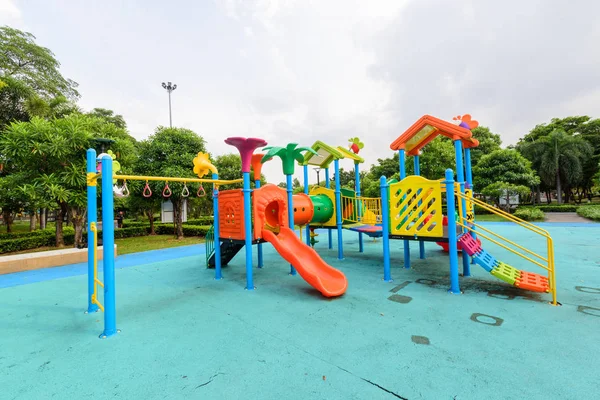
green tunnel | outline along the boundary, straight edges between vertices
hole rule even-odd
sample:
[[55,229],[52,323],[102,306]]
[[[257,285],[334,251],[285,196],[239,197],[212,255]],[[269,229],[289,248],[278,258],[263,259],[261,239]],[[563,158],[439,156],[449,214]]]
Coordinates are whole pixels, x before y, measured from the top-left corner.
[[333,215],[334,210],[334,206],[330,198],[323,194],[319,194],[317,195],[311,195],[310,198],[313,204],[314,208],[314,213],[312,218],[311,223],[324,223],[328,221]]

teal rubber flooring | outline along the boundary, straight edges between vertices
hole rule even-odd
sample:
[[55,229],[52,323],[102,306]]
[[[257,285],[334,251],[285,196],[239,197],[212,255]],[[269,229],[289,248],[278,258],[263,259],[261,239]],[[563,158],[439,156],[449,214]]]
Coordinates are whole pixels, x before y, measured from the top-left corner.
[[[269,245],[265,245],[265,268],[254,270],[255,291],[245,291],[244,251],[237,255],[223,271],[225,279],[214,281],[214,271],[204,268],[204,246],[194,246],[122,256],[117,258],[117,325],[122,333],[107,339],[97,338],[103,329],[103,313],[85,314],[87,286],[84,264],[0,276],[0,399],[17,399],[431,399],[590,399],[598,397],[600,360],[600,224],[542,224],[554,236],[559,307],[549,306],[550,295],[521,291],[497,279],[477,265],[472,265],[472,277],[461,277],[462,295],[448,294],[448,258],[435,243],[426,243],[426,260],[418,259],[418,243],[411,241],[412,269],[403,268],[403,241],[391,241],[393,283],[382,282],[382,241],[365,238],[365,253],[359,253],[357,233],[344,231],[344,260],[337,260],[337,248],[327,249],[327,232],[320,232],[316,249],[328,263],[342,270],[350,281],[346,295],[327,300],[297,276],[288,276],[289,266]],[[487,223],[487,227],[531,249],[545,249],[545,243],[530,233],[503,223]],[[484,248],[500,260],[521,269],[538,272],[507,251],[484,242]]]

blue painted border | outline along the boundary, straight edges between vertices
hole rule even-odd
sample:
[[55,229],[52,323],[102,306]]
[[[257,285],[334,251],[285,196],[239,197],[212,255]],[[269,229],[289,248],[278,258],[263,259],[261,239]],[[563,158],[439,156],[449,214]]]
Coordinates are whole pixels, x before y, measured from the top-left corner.
[[[10,287],[75,276],[83,275],[87,275],[87,262],[83,263],[73,264],[58,267],[46,268],[0,275],[0,289]],[[115,260],[115,268],[119,269],[158,262],[166,261],[185,257],[198,256],[205,254],[205,247],[203,243],[201,244],[191,245],[129,254],[118,256]],[[197,268],[204,268],[203,262]],[[99,268],[103,262],[99,261]]]

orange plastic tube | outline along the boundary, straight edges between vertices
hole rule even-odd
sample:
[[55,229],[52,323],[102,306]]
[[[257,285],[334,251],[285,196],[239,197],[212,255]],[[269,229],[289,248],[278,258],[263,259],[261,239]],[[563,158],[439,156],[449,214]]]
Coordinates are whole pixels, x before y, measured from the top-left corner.
[[293,196],[294,218],[294,224],[300,226],[305,225],[311,221],[313,217],[314,211],[314,206],[309,196],[305,194],[297,194]]

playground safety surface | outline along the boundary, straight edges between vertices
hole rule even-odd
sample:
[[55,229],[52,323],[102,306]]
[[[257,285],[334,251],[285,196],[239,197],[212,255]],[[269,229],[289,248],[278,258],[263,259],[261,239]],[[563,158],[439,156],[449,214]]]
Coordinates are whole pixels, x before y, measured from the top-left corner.
[[[122,333],[106,340],[97,339],[102,329],[102,313],[86,314],[86,267],[82,264],[0,276],[0,387],[2,399],[94,398],[153,399],[395,399],[576,399],[597,397],[600,344],[600,259],[598,255],[600,224],[541,224],[554,236],[559,307],[547,305],[551,295],[522,291],[495,278],[475,264],[470,278],[461,278],[462,295],[448,295],[448,259],[435,243],[426,243],[426,260],[419,260],[417,242],[411,242],[412,270],[402,268],[402,240],[391,241],[393,283],[383,282],[381,241],[365,238],[365,253],[358,253],[357,233],[344,232],[345,261],[338,261],[334,232],[334,249],[327,249],[327,233],[321,230],[316,249],[329,264],[342,270],[349,280],[348,292],[340,298],[326,299],[297,276],[288,276],[289,266],[269,245],[264,245],[265,268],[255,270],[256,291],[246,292],[243,251],[223,271],[225,280],[214,281],[214,270],[206,270],[203,245],[120,256],[116,260],[117,324]],[[545,247],[542,241],[505,223],[487,223],[494,231],[534,250]],[[508,252],[487,242],[485,247],[513,266],[540,273]]]

